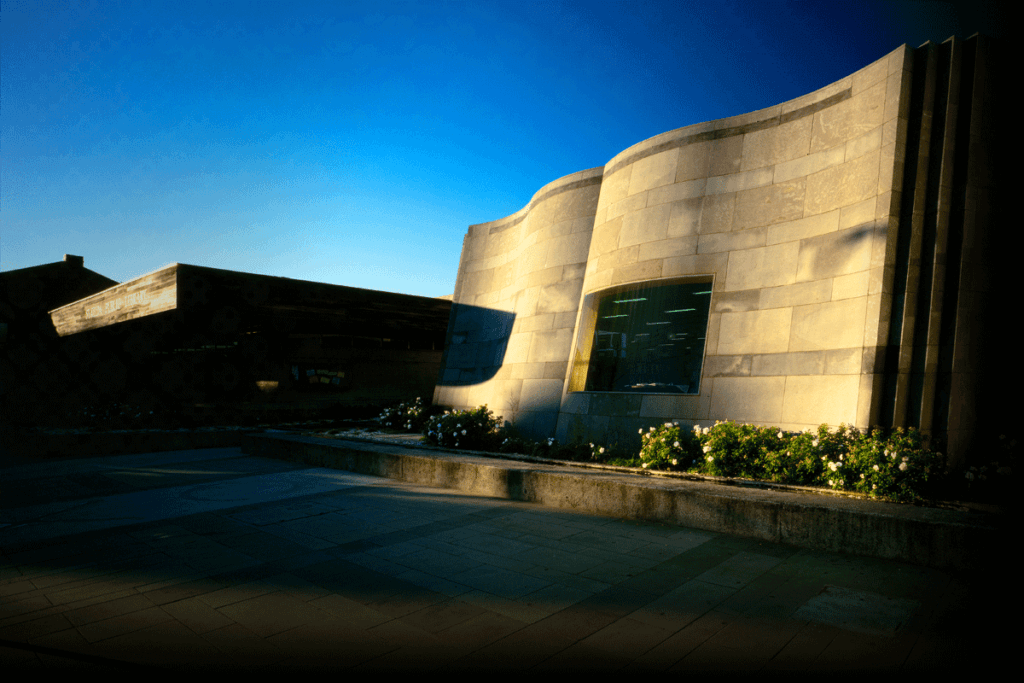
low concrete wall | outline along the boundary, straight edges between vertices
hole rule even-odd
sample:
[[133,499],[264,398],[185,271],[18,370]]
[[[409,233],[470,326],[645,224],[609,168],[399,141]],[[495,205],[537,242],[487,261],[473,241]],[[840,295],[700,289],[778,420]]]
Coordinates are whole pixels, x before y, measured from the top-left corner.
[[477,495],[540,503],[545,505],[622,518],[668,523],[815,549],[879,557],[937,567],[965,568],[981,564],[991,557],[999,537],[1002,517],[825,495],[740,486],[541,463],[498,459],[479,455],[393,445],[278,434],[247,434],[242,437],[242,451],[252,455],[287,459],[303,463],[458,490]]

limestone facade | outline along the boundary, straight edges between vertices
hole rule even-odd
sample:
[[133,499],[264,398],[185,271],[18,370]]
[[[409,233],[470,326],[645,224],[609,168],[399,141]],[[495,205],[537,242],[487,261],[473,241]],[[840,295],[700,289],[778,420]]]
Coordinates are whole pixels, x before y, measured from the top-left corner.
[[[464,242],[436,403],[464,409],[486,404],[531,436],[631,444],[640,429],[669,420],[702,425],[729,419],[803,431],[821,424],[910,425],[944,433],[954,445],[971,427],[963,407],[971,400],[975,369],[971,361],[970,288],[980,257],[964,246],[987,222],[983,199],[991,184],[977,163],[988,142],[985,131],[987,38],[977,36],[914,49],[904,46],[846,78],[800,98],[751,113],[674,130],[636,144],[600,167],[569,175],[544,186],[522,210],[503,219],[470,227]],[[595,327],[594,305],[602,294],[662,282],[707,282],[712,290],[699,384],[683,393],[584,391]]]

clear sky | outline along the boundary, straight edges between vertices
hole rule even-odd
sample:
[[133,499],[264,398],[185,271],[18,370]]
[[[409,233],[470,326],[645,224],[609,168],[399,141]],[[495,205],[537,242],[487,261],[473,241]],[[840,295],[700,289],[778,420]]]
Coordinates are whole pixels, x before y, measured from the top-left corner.
[[452,294],[466,228],[515,213],[544,185],[569,173],[601,166],[622,150],[654,135],[692,124],[757,110],[821,88],[875,61],[900,46],[1002,31],[997,2],[779,1],[480,0],[465,2],[334,1],[236,2],[173,0],[58,2],[1,0],[0,19],[0,271],[59,261],[64,253],[84,256],[86,267],[122,282],[175,262],[427,296]]

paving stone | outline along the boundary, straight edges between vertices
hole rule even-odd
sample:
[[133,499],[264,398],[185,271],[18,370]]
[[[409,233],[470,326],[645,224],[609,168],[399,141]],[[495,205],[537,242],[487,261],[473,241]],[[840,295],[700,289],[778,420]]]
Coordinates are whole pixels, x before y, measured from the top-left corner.
[[196,634],[203,634],[231,624],[235,622],[216,609],[213,608],[198,598],[189,598],[161,605],[161,608],[177,621],[183,624]]

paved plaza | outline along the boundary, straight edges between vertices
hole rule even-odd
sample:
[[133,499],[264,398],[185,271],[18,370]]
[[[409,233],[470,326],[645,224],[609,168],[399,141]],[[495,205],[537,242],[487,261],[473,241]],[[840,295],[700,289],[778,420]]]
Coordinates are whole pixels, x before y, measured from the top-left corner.
[[12,464],[0,469],[0,664],[4,671],[24,667],[120,670],[551,670],[689,671],[702,669],[783,671],[942,670],[998,660],[1003,651],[988,611],[998,603],[999,580],[889,561],[808,550],[692,529],[594,516],[242,454],[238,447]]

